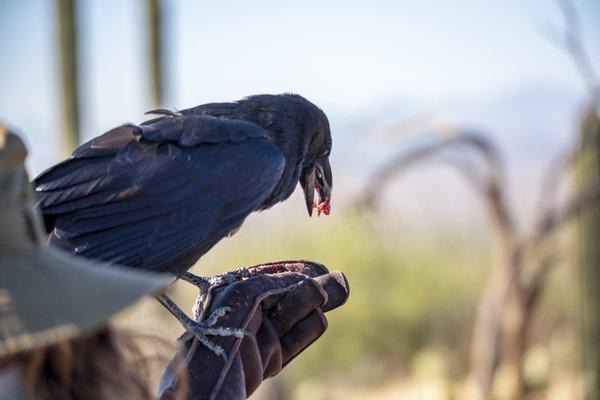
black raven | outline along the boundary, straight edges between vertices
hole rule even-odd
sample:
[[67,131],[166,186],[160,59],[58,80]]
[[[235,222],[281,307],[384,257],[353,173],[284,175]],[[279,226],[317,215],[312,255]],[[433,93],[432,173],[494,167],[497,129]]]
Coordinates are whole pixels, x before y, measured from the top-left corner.
[[160,116],[140,125],[124,124],[84,144],[75,150],[69,159],[43,172],[34,182],[37,203],[41,210],[49,233],[49,243],[82,256],[154,271],[169,272],[181,277],[204,254],[222,238],[235,232],[251,212],[267,209],[289,197],[299,181],[303,189],[309,216],[316,207],[318,213],[329,214],[332,182],[332,175],[328,159],[332,144],[328,119],[322,110],[301,96],[294,94],[255,95],[236,102],[207,104],[181,111],[155,110]]

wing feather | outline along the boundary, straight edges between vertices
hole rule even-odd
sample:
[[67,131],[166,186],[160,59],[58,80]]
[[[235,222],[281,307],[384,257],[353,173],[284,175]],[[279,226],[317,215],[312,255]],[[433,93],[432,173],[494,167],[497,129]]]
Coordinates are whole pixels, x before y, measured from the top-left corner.
[[247,216],[263,202],[274,188],[282,175],[285,159],[280,150],[267,139],[258,126],[252,126],[245,138],[243,132],[248,126],[212,118],[208,127],[198,126],[206,123],[206,119],[191,115],[192,121],[180,121],[182,117],[159,118],[160,126],[146,125],[141,128],[131,125],[125,125],[87,143],[77,150],[71,159],[45,172],[35,180],[38,203],[46,216],[55,219],[49,242],[83,256],[125,264],[134,267],[180,274],[189,268],[202,255],[221,239],[239,227]]

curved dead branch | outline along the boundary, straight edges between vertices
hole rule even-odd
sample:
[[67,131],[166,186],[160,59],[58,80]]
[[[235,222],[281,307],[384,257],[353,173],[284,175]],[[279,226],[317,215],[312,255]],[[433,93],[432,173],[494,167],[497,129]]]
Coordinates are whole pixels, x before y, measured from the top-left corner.
[[540,226],[556,212],[556,204],[558,200],[558,195],[560,187],[569,169],[572,165],[575,155],[573,150],[568,152],[559,154],[547,167],[542,178],[539,194],[537,209],[538,214],[536,220],[535,226]]
[[[503,166],[500,154],[493,142],[482,134],[464,130],[453,129],[449,131],[435,133],[438,140],[431,144],[426,145],[398,154],[373,173],[365,189],[360,203],[370,210],[376,209],[378,200],[390,181],[417,163],[427,159],[440,156],[448,149],[453,147],[463,150],[459,159],[447,160],[453,168],[459,172],[475,189],[478,194],[484,199],[489,214],[504,242],[507,243],[511,241],[514,234],[514,226],[505,197],[503,187]],[[474,168],[474,161],[465,150],[472,149],[483,158],[485,165],[483,172],[478,172],[482,168]]]

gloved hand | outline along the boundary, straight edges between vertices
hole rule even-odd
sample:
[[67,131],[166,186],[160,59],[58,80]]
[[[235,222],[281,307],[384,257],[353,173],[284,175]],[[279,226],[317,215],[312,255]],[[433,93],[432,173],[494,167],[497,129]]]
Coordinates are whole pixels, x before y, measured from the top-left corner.
[[188,376],[188,399],[215,399],[236,400],[245,399],[255,391],[264,379],[277,375],[287,364],[323,334],[327,327],[327,321],[323,313],[340,306],[348,299],[349,289],[345,276],[339,270],[331,273],[322,265],[305,261],[286,261],[250,267],[244,270],[245,278],[212,290],[208,304],[203,304],[204,315],[209,315],[219,307],[229,307],[233,310],[218,320],[217,325],[245,329],[250,335],[243,338],[214,336],[209,338],[223,348],[228,356],[226,361],[193,338],[181,342],[178,353],[163,372],[158,391],[159,398],[164,400],[172,398],[181,384],[173,371],[183,364]]

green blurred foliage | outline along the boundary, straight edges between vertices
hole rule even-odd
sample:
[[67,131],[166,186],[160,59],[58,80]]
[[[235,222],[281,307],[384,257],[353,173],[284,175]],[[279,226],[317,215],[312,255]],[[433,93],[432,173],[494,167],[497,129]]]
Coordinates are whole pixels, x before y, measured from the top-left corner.
[[[356,383],[374,383],[410,368],[410,359],[426,346],[437,343],[454,359],[449,373],[454,376],[464,374],[466,367],[471,326],[481,285],[488,262],[487,249],[483,245],[465,252],[463,244],[454,240],[451,234],[432,243],[424,243],[422,239],[412,238],[408,232],[376,229],[367,218],[357,216],[340,219],[332,223],[320,223],[317,233],[312,227],[290,230],[283,227],[267,238],[252,231],[240,231],[233,240],[243,244],[244,252],[227,251],[223,248],[218,248],[201,261],[202,267],[194,272],[206,274],[207,269],[223,270],[223,264],[230,267],[248,265],[247,260],[267,261],[303,258],[318,261],[332,269],[341,269],[348,277],[351,293],[348,303],[341,308],[328,314],[329,328],[325,335],[306,352],[297,358],[286,374],[292,382],[337,375],[357,377]],[[187,293],[181,300],[190,301]]]
[[323,235],[327,240],[312,241],[313,258],[332,266],[339,266],[347,276],[351,287],[351,295],[347,304],[338,311],[329,314],[330,328],[324,338],[315,344],[315,348],[300,357],[289,373],[293,380],[312,378],[328,373],[354,377],[355,382],[373,384],[409,368],[410,359],[429,344],[438,343],[457,355],[454,374],[462,372],[466,366],[466,359],[461,356],[462,350],[468,349],[471,322],[483,272],[480,254],[458,254],[459,250],[449,243],[444,247],[435,249],[421,243],[415,243],[407,235],[400,232],[383,232],[371,228],[365,221],[355,219],[331,228],[332,232]]
[[[346,215],[342,218],[315,221],[298,226],[289,222],[264,225],[263,217],[246,225],[234,237],[226,239],[207,254],[191,272],[206,275],[266,261],[308,259],[324,263],[330,270],[339,269],[346,273],[350,286],[350,298],[344,306],[328,314],[329,328],[323,337],[297,358],[283,373],[286,390],[293,392],[298,388],[314,387],[317,392],[325,390],[324,398],[330,398],[329,387],[343,381],[343,386],[376,390],[403,377],[410,377],[415,382],[461,382],[465,378],[469,361],[471,331],[481,289],[491,258],[485,227],[468,235],[455,235],[451,227],[440,227],[434,235],[414,235],[410,227],[384,228],[373,224],[373,216]],[[563,343],[557,351],[552,349],[552,333],[558,329],[569,337],[567,344],[572,347],[570,332],[576,321],[572,301],[577,284],[569,267],[570,263],[553,272],[534,324],[532,342],[551,352],[556,360],[549,366],[563,374],[561,367],[573,362],[572,354],[562,355]],[[155,302],[148,302],[131,311],[125,317],[138,328],[175,338],[182,330],[175,320]],[[192,305],[196,292],[190,284],[180,282],[174,285],[173,297],[186,311]],[[541,377],[552,379],[538,371],[538,358],[532,358],[531,370],[538,387]]]

